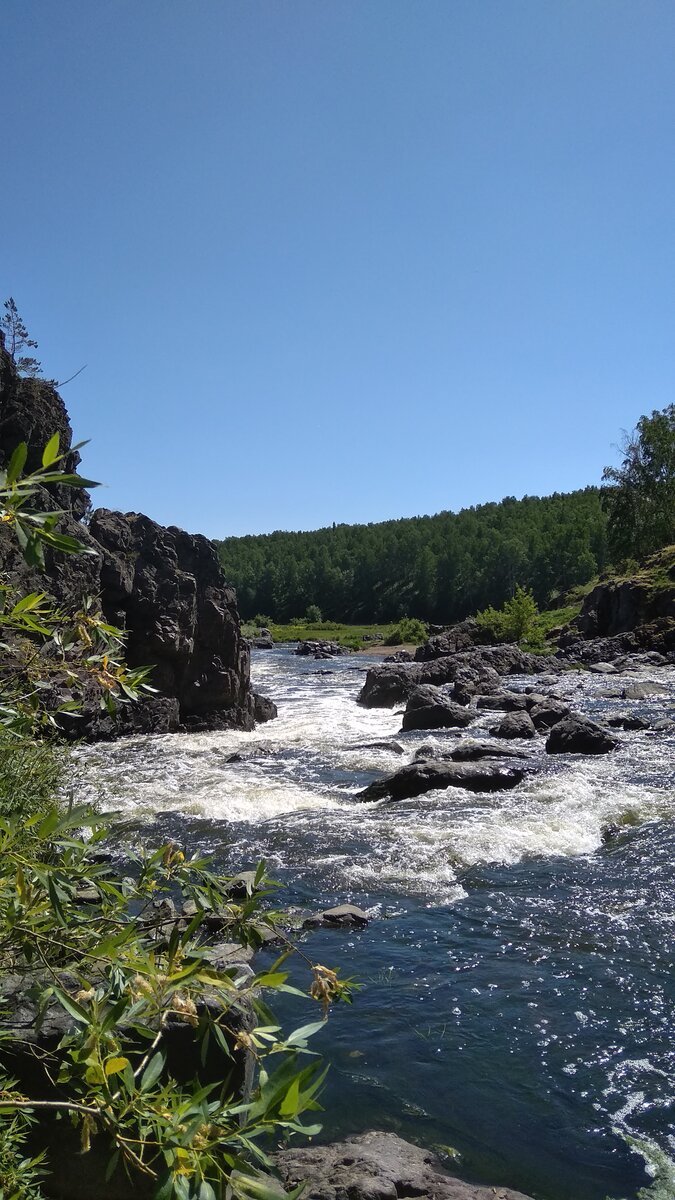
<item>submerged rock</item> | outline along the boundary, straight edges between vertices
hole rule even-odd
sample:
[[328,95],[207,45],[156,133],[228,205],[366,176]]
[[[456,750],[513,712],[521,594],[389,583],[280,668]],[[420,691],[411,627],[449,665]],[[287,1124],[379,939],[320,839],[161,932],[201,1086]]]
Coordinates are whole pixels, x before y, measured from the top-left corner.
[[524,770],[516,768],[505,768],[491,765],[429,760],[420,760],[412,763],[390,776],[375,782],[356,794],[356,800],[367,802],[387,798],[394,800],[411,798],[431,790],[457,787],[476,792],[489,792],[514,788],[524,778]]
[[509,1188],[485,1186],[467,1182],[448,1172],[434,1153],[408,1142],[389,1132],[372,1131],[334,1144],[294,1148],[279,1151],[276,1157],[276,1164],[285,1187],[291,1188],[305,1181],[307,1186],[302,1195],[308,1200],[400,1200],[404,1197],[416,1197],[425,1200],[531,1200],[526,1196]]

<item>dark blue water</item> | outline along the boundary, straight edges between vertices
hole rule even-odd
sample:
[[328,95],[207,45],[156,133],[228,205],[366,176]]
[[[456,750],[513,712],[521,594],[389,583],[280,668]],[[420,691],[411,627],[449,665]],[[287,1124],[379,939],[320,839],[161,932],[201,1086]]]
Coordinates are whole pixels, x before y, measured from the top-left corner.
[[[276,651],[258,661],[262,687],[280,702],[280,720],[249,735],[223,734],[132,741],[85,752],[85,778],[99,780],[104,797],[125,808],[153,838],[171,836],[211,853],[223,868],[238,869],[264,855],[283,887],[277,904],[307,909],[349,898],[373,911],[374,919],[364,932],[324,931],[307,935],[303,947],[312,957],[358,979],[362,985],[353,1007],[336,1006],[316,1045],[333,1065],[324,1097],[326,1135],[332,1137],[373,1127],[394,1129],[414,1140],[459,1154],[464,1172],[486,1181],[511,1185],[545,1200],[635,1200],[643,1187],[660,1200],[675,1196],[674,1177],[656,1184],[646,1170],[660,1162],[667,1176],[673,1151],[675,1104],[673,940],[675,852],[675,741],[647,733],[626,734],[620,751],[600,759],[546,759],[539,741],[532,773],[515,792],[486,797],[443,791],[397,805],[359,805],[353,798],[358,787],[407,760],[428,734],[398,735],[400,718],[390,710],[364,711],[354,703],[361,680],[351,659],[330,664],[332,676],[316,676],[317,664]],[[670,696],[630,705],[605,695],[618,681],[576,675],[553,687],[596,715],[625,710],[658,717],[674,708]],[[356,743],[394,735],[406,754],[352,748]],[[313,1016],[300,1001],[288,1000],[277,1006],[288,1023],[304,1023]],[[675,692],[675,672],[651,670],[638,677],[656,678]],[[603,847],[602,831],[608,820],[622,824],[619,837]],[[235,748],[246,757],[240,764],[226,762]]]

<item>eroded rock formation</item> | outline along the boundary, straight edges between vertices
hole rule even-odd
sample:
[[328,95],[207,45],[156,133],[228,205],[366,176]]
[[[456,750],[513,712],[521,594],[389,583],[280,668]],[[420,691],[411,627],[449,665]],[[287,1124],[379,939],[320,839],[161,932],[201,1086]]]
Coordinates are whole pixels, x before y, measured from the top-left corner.
[[[161,526],[142,514],[96,510],[87,526],[80,521],[87,508],[87,493],[56,485],[45,491],[43,508],[64,510],[60,528],[88,545],[96,553],[89,556],[47,555],[47,577],[25,566],[10,528],[0,528],[0,569],[20,591],[45,590],[66,607],[78,606],[85,596],[98,597],[106,620],[128,631],[127,660],[131,667],[151,665],[158,698],[122,708],[114,718],[101,710],[96,686],[84,679],[80,685],[81,713],[68,720],[68,732],[77,737],[109,737],[125,731],[164,732],[180,728],[253,728],[254,722],[277,715],[273,705],[251,692],[249,648],[241,635],[235,591],[227,585],[213,544],[204,537]],[[27,472],[39,468],[43,448],[53,433],[59,432],[61,450],[70,451],[73,436],[64,403],[51,383],[18,378],[12,361],[0,341],[0,465],[6,463],[20,440],[28,444]],[[80,454],[73,452],[63,460],[66,470],[77,470]],[[66,683],[54,677],[56,700]]]

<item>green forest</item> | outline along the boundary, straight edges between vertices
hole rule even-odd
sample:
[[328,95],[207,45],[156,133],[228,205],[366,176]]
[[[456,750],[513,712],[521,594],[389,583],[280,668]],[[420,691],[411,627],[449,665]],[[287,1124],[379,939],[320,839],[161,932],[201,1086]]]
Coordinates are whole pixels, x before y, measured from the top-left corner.
[[217,545],[228,580],[237,588],[240,611],[245,620],[261,612],[281,623],[304,615],[310,605],[317,605],[325,619],[348,622],[390,622],[407,615],[429,622],[450,623],[490,605],[498,607],[513,594],[516,583],[531,590],[538,605],[545,606],[571,586],[586,583],[605,567],[607,560],[607,518],[598,488],[590,487],[567,494],[556,493],[547,497],[510,498],[453,512],[361,525],[338,525],[310,532],[285,532],[223,539]]

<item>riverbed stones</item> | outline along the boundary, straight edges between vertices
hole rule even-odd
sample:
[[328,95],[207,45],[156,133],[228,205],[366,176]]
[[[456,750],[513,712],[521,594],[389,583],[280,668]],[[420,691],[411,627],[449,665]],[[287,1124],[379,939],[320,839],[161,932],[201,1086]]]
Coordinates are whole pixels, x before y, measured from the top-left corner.
[[399,1200],[403,1197],[416,1197],[420,1200],[526,1200],[530,1198],[507,1187],[484,1186],[467,1182],[448,1172],[434,1153],[401,1139],[391,1132],[372,1131],[337,1143],[322,1146],[296,1147],[280,1151],[276,1157],[276,1164],[283,1182],[288,1189],[306,1181],[305,1200]]
[[649,721],[636,715],[626,714],[621,714],[607,718],[607,724],[614,728],[619,728],[628,731],[637,731],[649,729],[650,725]]
[[344,647],[335,642],[320,639],[316,640],[307,639],[299,642],[294,651],[294,654],[300,656],[312,656],[316,659],[335,657],[347,653]]
[[416,687],[427,684],[438,686],[459,681],[466,690],[487,694],[496,690],[500,676],[512,674],[537,674],[545,670],[550,674],[552,661],[525,652],[515,645],[476,646],[471,649],[435,658],[429,661],[416,661],[412,663],[384,663],[370,669],[358,698],[359,703],[369,707],[390,706],[408,698]]
[[530,739],[536,736],[536,729],[527,711],[514,711],[507,713],[499,725],[490,730],[492,735],[501,739]]
[[466,708],[453,702],[441,689],[430,685],[424,685],[415,689],[408,700],[402,723],[402,730],[406,730],[465,727],[472,723],[473,715]]
[[546,752],[550,754],[570,753],[592,755],[603,754],[614,750],[619,744],[619,739],[608,730],[593,721],[578,714],[573,714],[553,725],[546,742]]
[[476,763],[462,763],[432,760],[422,760],[411,763],[394,774],[371,784],[356,795],[356,799],[363,802],[375,801],[381,799],[400,800],[414,797],[432,790],[453,787],[463,788],[473,792],[491,792],[513,788],[523,780],[524,773],[523,769]]

